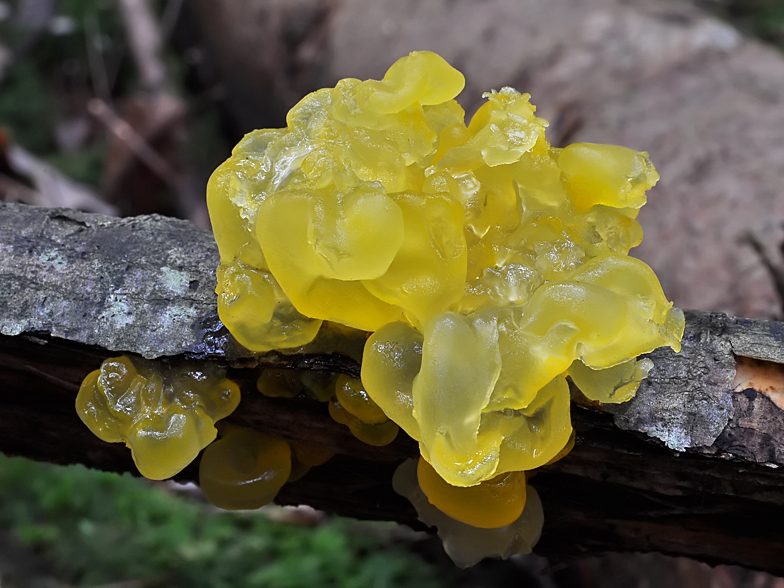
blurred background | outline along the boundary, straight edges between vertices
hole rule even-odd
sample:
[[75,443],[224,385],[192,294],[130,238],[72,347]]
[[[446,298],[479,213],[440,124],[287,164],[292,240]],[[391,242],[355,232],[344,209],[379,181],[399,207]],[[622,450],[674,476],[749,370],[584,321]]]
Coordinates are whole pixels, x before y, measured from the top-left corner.
[[[459,100],[470,117],[486,90],[509,85],[530,93],[540,115],[550,120],[549,139],[558,147],[576,141],[620,144],[648,152],[663,177],[640,216],[647,238],[633,253],[651,264],[675,305],[760,318],[782,318],[784,305],[784,0],[287,0],[0,0],[0,199],[44,206],[62,206],[113,215],[162,214],[182,217],[208,229],[204,192],[207,178],[244,133],[255,128],[285,126],[285,112],[305,94],[345,77],[380,78],[393,61],[413,50],[435,50],[466,75],[467,85]],[[266,508],[257,513],[221,513],[202,501],[197,490],[74,468],[60,468],[4,457],[0,461],[0,586],[107,586],[127,588],[154,586],[636,586],[784,587],[784,581],[762,573],[651,554],[618,554],[559,567],[534,556],[483,564],[463,573],[453,568],[434,539],[391,524],[349,522],[307,509]]]

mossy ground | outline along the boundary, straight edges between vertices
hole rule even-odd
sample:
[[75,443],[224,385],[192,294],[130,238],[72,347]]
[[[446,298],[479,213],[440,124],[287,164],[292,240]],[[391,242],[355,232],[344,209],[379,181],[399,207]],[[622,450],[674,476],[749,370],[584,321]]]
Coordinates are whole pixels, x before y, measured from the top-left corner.
[[195,587],[358,587],[362,586],[427,588],[440,586],[437,568],[406,552],[394,539],[393,525],[357,522],[333,517],[314,526],[301,526],[270,519],[264,512],[220,512],[206,503],[186,499],[134,477],[89,470],[81,466],[63,467],[0,456],[0,526],[13,540],[32,550],[49,569],[46,573],[71,586],[96,586],[134,579],[140,586]]

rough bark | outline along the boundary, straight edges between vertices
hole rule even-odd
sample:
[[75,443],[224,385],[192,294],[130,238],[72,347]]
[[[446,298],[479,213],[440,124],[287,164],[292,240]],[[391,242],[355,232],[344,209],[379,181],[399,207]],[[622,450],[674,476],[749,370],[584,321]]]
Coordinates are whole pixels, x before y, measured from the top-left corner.
[[[110,471],[136,471],[125,447],[101,442],[81,424],[72,405],[81,379],[104,359],[126,351],[169,362],[186,357],[225,364],[244,391],[241,405],[228,421],[331,449],[338,456],[280,492],[280,503],[304,503],[343,515],[418,524],[411,506],[391,490],[390,476],[401,460],[418,455],[416,443],[402,434],[389,447],[373,448],[354,439],[346,428],[331,420],[324,405],[308,399],[269,399],[254,391],[254,380],[264,365],[326,370],[358,375],[357,341],[345,340],[336,351],[317,343],[299,353],[251,356],[235,344],[216,316],[214,292],[217,249],[209,234],[186,222],[155,216],[119,219],[64,210],[1,204],[0,209],[0,425],[0,451],[63,464],[78,463]],[[544,501],[547,520],[538,552],[560,561],[608,551],[658,551],[784,573],[784,407],[784,328],[781,323],[732,318],[716,313],[688,312],[682,353],[659,349],[650,355],[655,367],[634,401],[609,410],[576,398],[572,411],[578,446],[566,459],[542,469],[533,480]],[[179,480],[197,480],[197,462],[178,475]]]

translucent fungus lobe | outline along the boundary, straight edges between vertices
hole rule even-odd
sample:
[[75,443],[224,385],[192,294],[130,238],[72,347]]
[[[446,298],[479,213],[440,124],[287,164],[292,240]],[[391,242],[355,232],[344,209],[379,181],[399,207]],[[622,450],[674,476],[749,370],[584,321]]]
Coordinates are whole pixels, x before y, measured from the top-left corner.
[[528,485],[525,491],[526,497],[525,506],[519,517],[508,525],[491,529],[476,527],[456,519],[443,512],[431,503],[419,485],[417,477],[417,461],[412,459],[405,462],[398,467],[393,477],[393,487],[397,493],[407,498],[415,507],[418,517],[424,524],[435,527],[447,553],[457,566],[462,567],[472,566],[487,557],[500,557],[505,559],[515,554],[528,554],[536,544],[540,536],[544,520],[542,505],[536,490]]
[[199,482],[207,500],[214,505],[229,510],[258,508],[271,502],[288,479],[292,468],[292,454],[289,444],[284,440],[253,430],[223,425],[221,429],[221,438],[207,447],[201,459],[199,471]]
[[232,413],[239,403],[240,393],[236,384],[225,377],[225,370],[214,365],[189,362],[170,365],[126,356],[105,360],[99,369],[89,374],[82,383],[76,401],[77,412],[82,420],[95,435],[106,442],[124,442],[131,450],[133,458],[141,474],[150,479],[163,479],[173,476],[193,461],[200,451],[215,439],[217,432],[214,423]]
[[375,424],[382,423],[389,420],[385,413],[378,406],[368,395],[361,381],[342,374],[337,377],[335,393],[336,399],[347,411],[360,420],[369,424]]
[[420,458],[417,467],[417,482],[430,503],[452,518],[475,527],[490,529],[509,525],[519,518],[523,511],[526,500],[526,491],[525,476],[523,472],[511,472],[503,474],[474,486],[466,488],[453,486],[444,481],[424,459]]

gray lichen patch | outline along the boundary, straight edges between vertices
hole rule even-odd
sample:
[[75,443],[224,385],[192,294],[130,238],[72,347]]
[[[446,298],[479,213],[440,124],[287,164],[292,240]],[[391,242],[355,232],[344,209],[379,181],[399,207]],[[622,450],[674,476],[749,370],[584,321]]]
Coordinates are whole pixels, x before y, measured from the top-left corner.
[[148,358],[184,354],[199,356],[224,355],[236,348],[223,325],[206,330],[202,326],[207,318],[215,314],[215,268],[218,263],[218,251],[211,234],[185,221],[153,215],[122,219],[62,209],[46,209],[0,202],[0,334],[17,335],[28,332],[43,333],[116,351],[132,351]]
[[615,423],[621,428],[645,433],[662,441],[667,447],[678,451],[711,446],[725,428],[733,414],[732,385],[735,374],[735,360],[730,342],[723,333],[723,315],[687,312],[686,329],[683,338],[681,352],[677,354],[668,348],[661,348],[646,356],[653,360],[654,366],[633,399],[626,404],[605,406],[614,415]]
[[187,272],[182,271],[167,267],[161,268],[162,285],[167,288],[172,292],[180,295],[185,296],[188,290],[188,285],[192,278]]

